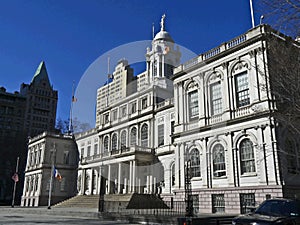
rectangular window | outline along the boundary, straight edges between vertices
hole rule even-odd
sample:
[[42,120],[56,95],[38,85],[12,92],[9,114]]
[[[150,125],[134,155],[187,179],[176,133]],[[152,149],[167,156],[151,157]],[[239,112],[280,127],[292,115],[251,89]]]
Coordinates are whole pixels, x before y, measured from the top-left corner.
[[244,194],[240,194],[240,204],[241,214],[250,213],[255,207],[255,194],[253,193],[248,193]]
[[94,144],[94,155],[97,155],[98,153],[98,144]]
[[158,146],[160,146],[164,145],[164,124],[160,124],[162,125],[158,125]]
[[147,97],[144,97],[144,99],[143,97],[141,101],[142,105],[142,109],[146,109],[147,107]]
[[115,110],[113,112],[113,119],[112,117],[113,121],[116,121],[118,118],[118,112],[119,111]]
[[91,153],[91,146],[88,146],[87,149],[87,157],[90,157]]
[[224,194],[213,194],[212,197],[212,213],[224,213],[225,211],[225,205]]
[[68,165],[70,163],[69,160],[69,151],[65,151],[64,154],[64,160],[63,158],[64,164]]
[[103,115],[104,119],[104,124],[109,123],[109,113],[107,113]]
[[121,109],[121,115],[119,116],[124,117],[127,115],[127,107],[125,106],[124,105]]
[[132,102],[130,105],[130,113],[133,114],[136,112],[136,102]]
[[175,129],[174,125],[175,127],[175,121],[171,121],[171,134],[174,134]]
[[81,152],[80,155],[81,153],[81,158],[84,157],[84,148],[81,148]]
[[199,111],[198,98],[198,91],[196,90],[188,93],[189,109],[189,114],[190,118],[196,118],[194,117],[198,116]]
[[250,104],[250,100],[249,89],[248,75],[247,72],[245,72],[240,74],[235,77],[236,89],[236,95],[237,103],[237,107],[241,107]]
[[37,151],[37,153],[36,164],[39,165],[41,160],[41,152],[42,150],[41,149]]
[[60,182],[60,191],[66,191],[66,179],[67,178],[63,177]]
[[216,83],[210,85],[211,104],[211,107],[212,115],[216,115],[222,113],[222,97],[221,88],[221,84],[220,82],[216,82]]
[[193,204],[193,212],[195,215],[199,214],[199,195],[192,195],[191,198],[192,196]]

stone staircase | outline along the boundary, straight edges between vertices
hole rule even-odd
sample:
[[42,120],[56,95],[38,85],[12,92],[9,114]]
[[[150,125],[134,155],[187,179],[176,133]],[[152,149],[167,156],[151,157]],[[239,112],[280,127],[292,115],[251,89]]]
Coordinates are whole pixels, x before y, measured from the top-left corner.
[[76,196],[61,202],[53,206],[54,207],[68,208],[72,207],[81,208],[97,208],[98,210],[99,200],[99,195],[78,195]]

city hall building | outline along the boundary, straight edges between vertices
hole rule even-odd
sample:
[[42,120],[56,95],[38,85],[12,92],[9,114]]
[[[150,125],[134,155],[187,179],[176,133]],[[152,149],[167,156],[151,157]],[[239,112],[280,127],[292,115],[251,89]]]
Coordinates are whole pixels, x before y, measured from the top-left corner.
[[146,50],[146,71],[134,77],[132,70],[125,59],[119,61],[109,83],[98,89],[97,96],[96,125],[95,129],[75,135],[80,157],[77,186],[79,195],[98,195],[102,190],[105,194],[120,195],[134,193],[159,195],[163,200],[184,201],[186,190],[186,176],[190,177],[192,198],[195,213],[236,213],[245,212],[257,204],[268,198],[279,197],[293,197],[300,193],[300,156],[298,136],[289,129],[293,124],[283,124],[275,117],[282,108],[274,94],[275,88],[273,79],[278,79],[277,71],[271,68],[275,57],[286,57],[282,55],[275,55],[270,53],[270,42],[276,42],[280,48],[292,48],[299,54],[300,43],[277,32],[266,25],[260,25],[225,43],[180,65],[180,52],[170,34],[164,29],[164,17],[161,23],[161,31],[157,33],[152,42],[152,46]]

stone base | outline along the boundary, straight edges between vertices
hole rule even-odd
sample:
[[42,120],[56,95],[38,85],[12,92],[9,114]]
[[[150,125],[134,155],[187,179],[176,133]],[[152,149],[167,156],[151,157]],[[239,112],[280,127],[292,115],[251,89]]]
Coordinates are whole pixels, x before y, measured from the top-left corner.
[[155,195],[145,194],[140,194],[134,193],[132,194],[114,194],[104,195],[104,212],[113,212],[120,211],[126,209],[165,209],[169,208],[159,197]]

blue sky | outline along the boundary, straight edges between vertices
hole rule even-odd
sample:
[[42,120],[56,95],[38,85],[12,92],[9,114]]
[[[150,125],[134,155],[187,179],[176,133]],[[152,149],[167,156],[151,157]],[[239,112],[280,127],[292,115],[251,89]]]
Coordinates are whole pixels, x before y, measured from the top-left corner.
[[[77,84],[90,65],[100,56],[106,52],[121,45],[132,42],[152,39],[152,23],[155,23],[155,33],[159,31],[159,24],[162,14],[166,13],[166,29],[172,36],[176,43],[187,48],[196,53],[200,54],[251,29],[251,22],[249,0],[210,1],[188,0],[183,1],[175,0],[171,1],[163,0],[89,0],[85,1],[67,0],[11,0],[1,1],[0,16],[0,86],[6,87],[11,92],[18,90],[22,81],[29,84],[40,61],[45,61],[51,83],[59,93],[57,117],[68,119],[73,80]],[[107,74],[99,74],[99,83],[104,83]],[[260,15],[256,9],[256,5],[254,0],[255,17],[257,25]],[[112,62],[111,68],[113,68],[115,62]]]

